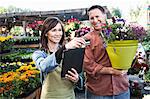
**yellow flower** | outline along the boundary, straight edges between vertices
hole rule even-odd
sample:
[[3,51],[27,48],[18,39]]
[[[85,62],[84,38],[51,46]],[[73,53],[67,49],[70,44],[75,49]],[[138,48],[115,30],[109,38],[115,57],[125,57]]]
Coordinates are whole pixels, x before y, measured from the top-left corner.
[[8,40],[14,37],[10,35],[6,37],[4,36],[0,36],[0,42],[5,42],[3,41]]
[[22,64],[25,66],[27,66],[27,63]]
[[23,80],[26,81],[26,82],[30,80],[28,79]]
[[36,64],[35,63],[33,60],[32,62],[28,63],[32,65],[32,64]]
[[14,38],[12,37],[14,36],[11,35],[7,36],[7,39]]
[[0,37],[0,42],[2,42],[6,40],[6,38],[1,36]]
[[21,62],[17,62],[17,65],[21,66],[23,64]]
[[19,79],[24,81],[25,79],[26,81],[27,77],[25,74],[22,74],[19,78]]
[[4,73],[3,75],[0,75],[0,82],[1,82],[5,83],[10,82],[16,79],[18,75],[18,73],[14,72],[11,71],[11,72]]
[[32,69],[32,65],[30,63],[28,66],[29,69]]
[[17,72],[21,71],[24,72],[28,70],[30,68],[27,66],[21,66],[20,68],[16,70]]
[[16,62],[12,62],[14,63],[9,63],[9,65],[16,65]]

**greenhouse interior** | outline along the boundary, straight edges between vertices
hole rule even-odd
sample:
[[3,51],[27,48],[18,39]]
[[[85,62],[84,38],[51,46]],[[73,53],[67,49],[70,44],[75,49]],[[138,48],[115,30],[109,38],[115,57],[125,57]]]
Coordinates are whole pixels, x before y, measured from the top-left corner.
[[[40,81],[40,72],[37,68],[34,61],[32,59],[32,55],[34,51],[38,50],[41,46],[41,38],[40,40],[42,26],[45,19],[50,16],[53,17],[57,17],[63,22],[64,26],[65,34],[65,38],[66,42],[68,42],[76,37],[81,37],[93,30],[88,20],[88,8],[79,8],[77,9],[62,10],[44,11],[35,11],[21,12],[1,13],[0,16],[0,99],[21,99],[19,98],[26,99],[40,99],[42,85]],[[129,80],[129,87],[130,91],[131,99],[150,99],[150,5],[145,11],[147,11],[147,26],[141,29],[141,28],[136,27],[136,31],[140,33],[144,31],[146,35],[142,39],[138,44],[136,48],[136,52],[132,58],[130,66],[126,69]],[[107,6],[103,6],[106,10],[107,14],[108,22],[112,20],[122,20],[118,13],[116,9],[112,12],[108,10]],[[75,87],[74,92],[75,90],[76,99],[85,99],[85,82],[82,82],[83,86],[82,88]],[[131,52],[129,51],[121,54],[125,54],[124,57],[129,56]],[[85,81],[86,79],[86,75],[84,75],[83,79]],[[136,24],[136,22],[131,22],[132,24]],[[148,96],[149,98],[142,98]],[[125,63],[126,64],[125,60],[123,60]],[[84,74],[84,70],[83,73]]]

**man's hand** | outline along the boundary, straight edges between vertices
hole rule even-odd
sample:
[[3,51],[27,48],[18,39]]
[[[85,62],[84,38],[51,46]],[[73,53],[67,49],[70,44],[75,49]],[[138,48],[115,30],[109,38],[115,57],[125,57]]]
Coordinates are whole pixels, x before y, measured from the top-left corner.
[[127,71],[125,70],[118,70],[111,67],[103,67],[100,71],[101,74],[108,74],[119,75],[123,75],[127,73]]

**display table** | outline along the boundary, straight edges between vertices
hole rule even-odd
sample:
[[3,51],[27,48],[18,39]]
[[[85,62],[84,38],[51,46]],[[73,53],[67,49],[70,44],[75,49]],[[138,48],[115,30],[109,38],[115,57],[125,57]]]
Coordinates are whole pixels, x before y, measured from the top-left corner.
[[30,94],[26,96],[25,95],[21,95],[17,97],[13,98],[15,97],[10,97],[0,96],[0,99],[40,99],[41,91],[41,87],[38,88],[33,92]]
[[20,97],[18,98],[25,99],[40,99],[41,91],[41,87],[40,87],[37,89],[32,93],[28,96],[24,97]]

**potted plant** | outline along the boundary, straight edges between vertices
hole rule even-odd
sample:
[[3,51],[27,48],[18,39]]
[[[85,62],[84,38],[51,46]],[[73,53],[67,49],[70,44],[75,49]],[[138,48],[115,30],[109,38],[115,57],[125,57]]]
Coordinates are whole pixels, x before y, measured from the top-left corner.
[[149,91],[150,93],[150,68],[149,71],[146,72],[144,76],[144,82],[145,80],[144,89],[145,91]]
[[82,27],[75,31],[75,37],[81,37],[90,32],[91,30],[89,27],[85,26]]
[[75,36],[75,30],[79,29],[80,27],[81,22],[77,19],[76,18],[72,18],[70,19],[66,22],[64,27],[67,38],[68,36],[70,40],[71,39]]
[[102,28],[102,32],[100,34],[102,37],[105,43],[104,42],[104,46],[106,46],[106,49],[108,53],[111,63],[113,68],[120,69],[129,69],[131,66],[131,64],[136,53],[137,48],[138,46],[138,42],[142,40],[146,34],[146,33],[145,29],[141,26],[137,24],[129,24],[127,25],[124,19],[113,19],[112,23],[108,23],[104,24]]
[[79,37],[83,36],[91,31],[90,26],[89,26],[83,22],[82,22],[75,18],[70,18],[72,19],[69,19],[65,25],[65,31],[66,35],[68,38],[68,40],[70,40],[74,38],[75,37]]

